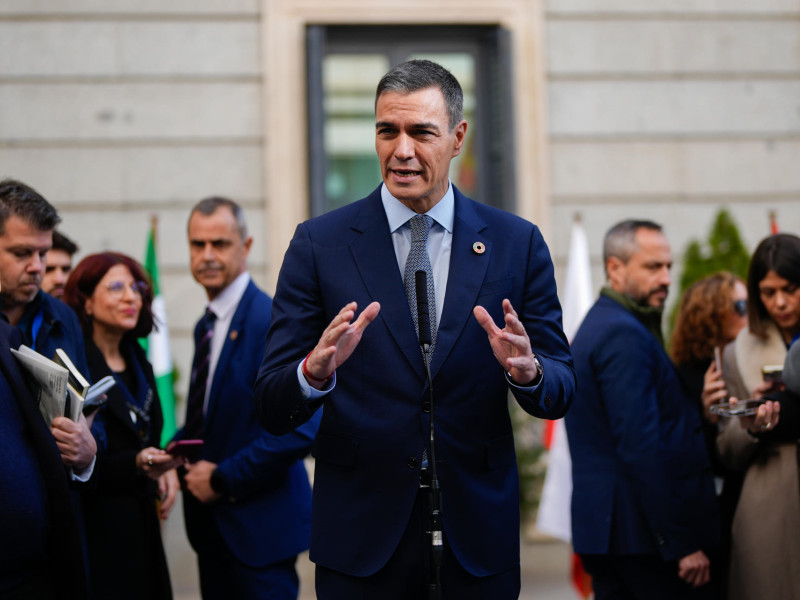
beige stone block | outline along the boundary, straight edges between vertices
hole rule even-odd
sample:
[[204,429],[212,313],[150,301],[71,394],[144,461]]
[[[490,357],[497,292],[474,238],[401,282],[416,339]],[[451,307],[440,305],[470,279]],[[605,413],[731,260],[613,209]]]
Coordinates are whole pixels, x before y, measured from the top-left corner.
[[261,52],[260,31],[261,25],[258,20],[242,22],[134,23],[127,24],[122,28],[120,44],[122,48],[121,67],[125,74],[260,76],[260,58]]
[[701,13],[734,14],[800,13],[800,3],[796,0],[645,0],[546,0],[546,10],[554,12],[575,13],[594,13],[598,14],[613,13],[693,14]]
[[738,196],[744,194],[784,194],[800,191],[800,169],[796,168],[800,150],[800,140],[706,141],[683,141],[614,143],[594,142],[554,142],[551,146],[551,183],[554,196],[603,196],[647,194],[666,195],[701,195]]
[[250,202],[263,196],[262,149],[261,145],[192,146],[76,147],[26,148],[0,147],[0,176],[17,178],[35,187],[56,205],[124,205],[138,202],[191,204],[208,195],[224,195],[241,202]]
[[63,15],[147,15],[151,14],[160,15],[257,15],[260,10],[261,0],[91,0],[3,0],[0,4],[0,15],[46,15],[50,14]]
[[623,74],[650,75],[680,73],[800,73],[800,27],[795,20],[757,21],[733,20],[714,22],[674,20],[670,21],[593,21],[549,20],[547,27],[548,50],[547,67],[551,75],[590,74]]
[[0,76],[46,77],[51,76],[99,76],[108,77],[177,75],[186,76],[260,76],[260,22],[248,20],[215,22],[198,21],[182,22],[52,21],[0,22]]
[[261,84],[229,82],[225,83],[138,83],[108,84],[76,83],[52,84],[6,84],[0,87],[0,140],[111,140],[153,138],[163,139],[174,138],[202,139],[207,138],[255,138],[261,135]]
[[656,81],[652,82],[630,81],[557,81],[549,85],[549,127],[552,136],[586,136],[727,135],[736,134],[781,135],[800,132],[800,81]]
[[46,75],[67,75],[82,74],[87,75],[114,74],[119,72],[117,45],[119,26],[113,23],[57,22],[31,22],[7,21],[0,23],[0,76],[11,76],[32,77]]

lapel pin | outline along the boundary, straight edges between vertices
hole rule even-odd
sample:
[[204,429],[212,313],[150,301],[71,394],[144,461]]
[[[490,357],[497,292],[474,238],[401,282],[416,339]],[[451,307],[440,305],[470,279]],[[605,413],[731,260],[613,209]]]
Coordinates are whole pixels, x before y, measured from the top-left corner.
[[237,339],[238,335],[238,331],[236,330],[232,330],[229,335],[229,337],[231,341],[235,341]]
[[481,242],[475,242],[472,247],[473,251],[477,254],[479,255],[484,253],[486,248],[484,244]]

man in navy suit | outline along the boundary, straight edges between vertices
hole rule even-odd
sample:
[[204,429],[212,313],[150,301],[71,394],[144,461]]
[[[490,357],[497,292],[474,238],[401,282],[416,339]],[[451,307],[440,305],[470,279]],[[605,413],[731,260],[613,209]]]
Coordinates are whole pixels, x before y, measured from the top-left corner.
[[587,315],[571,345],[580,387],[566,421],[573,470],[572,521],[573,545],[592,577],[596,600],[714,598],[707,552],[718,542],[719,522],[712,478],[697,409],[685,396],[673,365],[663,347],[661,318],[670,283],[671,251],[660,226],[649,221],[625,221],[612,228],[605,236],[604,259],[608,285]]
[[[563,331],[550,254],[537,227],[519,218],[465,198],[449,181],[449,162],[462,151],[468,125],[462,118],[462,88],[450,73],[433,62],[414,60],[397,66],[383,77],[376,92],[376,146],[384,183],[367,198],[299,225],[280,270],[267,349],[257,382],[256,403],[260,422],[272,433],[286,433],[324,410],[313,453],[316,458],[310,558],[315,562],[318,598],[419,598],[427,594],[431,541],[428,535],[427,492],[434,453],[441,492],[443,551],[440,589],[444,598],[516,598],[520,588],[519,551],[519,488],[508,402],[509,391],[526,411],[538,417],[557,418],[565,414],[574,392],[574,371]],[[412,250],[417,261],[421,239],[409,229],[420,220],[430,228],[425,244],[434,286],[429,295],[433,348],[430,366],[434,392],[432,400],[403,272]],[[430,419],[435,421],[435,445],[430,448]]]
[[61,454],[41,415],[10,350],[20,346],[21,334],[0,316],[0,456],[4,457],[0,464],[0,539],[0,598],[69,598],[77,600],[86,597],[86,586],[83,556],[78,522],[70,498],[69,479],[63,466]]
[[[192,374],[203,373],[203,381],[192,382],[182,438],[202,438],[204,442],[201,459],[185,468],[184,514],[188,537],[198,556],[201,590],[204,599],[296,599],[299,585],[295,568],[296,556],[308,548],[311,490],[303,462],[318,427],[318,419],[311,420],[291,435],[277,439],[260,428],[254,415],[253,386],[263,352],[270,319],[271,299],[252,282],[245,263],[251,246],[241,206],[226,198],[213,197],[199,202],[190,213],[188,232],[192,275],[205,289],[209,301],[208,310],[214,314],[209,330],[208,351],[201,357],[204,317],[195,330],[196,351]],[[192,396],[199,390],[198,414],[193,415]]]
[[[23,343],[48,358],[53,360],[57,348],[64,349],[80,372],[88,377],[88,370],[82,331],[76,316],[69,307],[41,290],[42,278],[45,270],[46,256],[52,245],[53,230],[61,220],[55,208],[34,189],[22,182],[5,178],[0,183],[0,279],[2,286],[0,293],[0,309],[8,321],[20,331]],[[66,417],[56,417],[50,425],[52,433],[61,449],[63,462],[72,470],[73,480],[87,481],[93,471],[98,442],[103,445],[104,429],[98,420],[93,427],[99,442],[93,438],[85,418],[81,415],[77,424]]]

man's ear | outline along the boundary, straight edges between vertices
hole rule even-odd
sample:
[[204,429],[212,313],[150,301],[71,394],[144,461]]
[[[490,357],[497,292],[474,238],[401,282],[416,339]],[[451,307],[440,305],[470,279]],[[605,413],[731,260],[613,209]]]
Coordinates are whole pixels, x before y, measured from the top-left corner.
[[619,258],[611,255],[606,262],[606,273],[608,281],[612,289],[619,290],[620,287],[625,278],[626,264]]

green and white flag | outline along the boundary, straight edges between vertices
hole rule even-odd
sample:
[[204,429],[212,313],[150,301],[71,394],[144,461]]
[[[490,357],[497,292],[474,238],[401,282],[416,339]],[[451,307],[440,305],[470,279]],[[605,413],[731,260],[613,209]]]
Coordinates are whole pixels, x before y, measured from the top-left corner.
[[144,265],[151,277],[154,297],[152,307],[155,322],[159,330],[153,332],[141,342],[147,353],[148,359],[153,368],[164,420],[161,438],[162,447],[166,445],[176,432],[175,404],[175,397],[173,381],[173,368],[170,350],[165,301],[160,291],[158,265],[156,250],[156,229],[157,219],[153,217],[148,240]]

